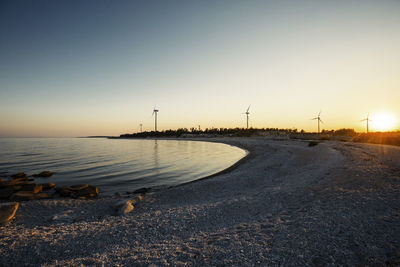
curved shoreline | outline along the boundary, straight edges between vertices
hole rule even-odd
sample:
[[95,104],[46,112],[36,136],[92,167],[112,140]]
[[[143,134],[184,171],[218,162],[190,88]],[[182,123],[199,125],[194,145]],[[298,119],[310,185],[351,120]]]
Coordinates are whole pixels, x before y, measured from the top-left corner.
[[[176,187],[168,188],[145,195],[143,201],[137,204],[134,211],[122,217],[112,216],[113,206],[121,199],[112,197],[86,201],[71,199],[45,200],[21,203],[20,211],[13,222],[1,228],[0,245],[0,265],[13,266],[38,265],[49,266],[106,265],[145,265],[154,264],[158,266],[177,265],[268,265],[400,265],[400,159],[400,148],[348,143],[324,142],[314,147],[308,147],[306,142],[294,141],[273,141],[260,138],[233,138],[226,141],[231,145],[249,146],[251,155],[229,172]],[[64,215],[65,221],[51,220],[54,215]],[[18,253],[25,257],[13,257]]]
[[246,161],[251,157],[252,157],[251,148],[245,146],[241,146],[237,144],[233,144],[226,140],[222,140],[215,138],[133,138],[135,139],[129,138],[112,138],[110,139],[139,140],[161,140],[186,141],[205,142],[212,143],[216,143],[228,145],[244,150],[246,154],[241,158],[233,164],[224,169],[212,174],[202,177],[196,179],[191,181],[185,182],[175,185],[168,186],[166,185],[162,185],[152,188],[152,191],[159,191],[164,189],[178,187],[204,180],[220,175],[229,173],[238,167]]

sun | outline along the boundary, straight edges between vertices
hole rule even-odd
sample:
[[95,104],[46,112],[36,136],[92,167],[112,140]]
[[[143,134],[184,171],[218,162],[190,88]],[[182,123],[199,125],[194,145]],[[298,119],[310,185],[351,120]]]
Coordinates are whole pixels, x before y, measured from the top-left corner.
[[397,120],[395,116],[391,113],[387,111],[378,111],[378,112],[371,114],[371,125],[374,130],[379,131],[387,131],[394,130],[397,124]]

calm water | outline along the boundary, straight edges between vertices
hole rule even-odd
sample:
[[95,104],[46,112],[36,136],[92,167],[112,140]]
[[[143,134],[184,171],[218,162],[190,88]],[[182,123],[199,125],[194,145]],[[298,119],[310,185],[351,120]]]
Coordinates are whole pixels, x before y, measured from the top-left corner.
[[67,185],[83,183],[87,183],[99,186],[101,193],[110,194],[114,192],[132,191],[142,187],[154,187],[170,185],[174,185],[204,177],[222,170],[230,166],[246,155],[245,151],[235,147],[223,144],[192,141],[158,140],[121,140],[77,138],[0,138],[0,177],[23,171],[29,175],[49,169],[55,173],[51,178],[34,180],[39,183],[51,181],[58,185]]

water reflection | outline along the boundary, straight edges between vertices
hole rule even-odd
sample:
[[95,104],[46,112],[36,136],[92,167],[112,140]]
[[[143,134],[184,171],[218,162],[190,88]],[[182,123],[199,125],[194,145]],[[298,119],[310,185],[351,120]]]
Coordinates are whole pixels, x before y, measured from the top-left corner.
[[82,183],[89,183],[99,186],[102,193],[111,193],[119,191],[133,190],[142,187],[153,187],[177,184],[194,180],[212,174],[228,167],[244,156],[246,152],[238,148],[227,145],[215,143],[188,141],[158,140],[118,140],[96,139],[58,138],[26,138],[0,138],[0,172],[5,176],[14,173],[24,171],[29,175],[45,170],[53,171],[55,175],[49,180],[44,181],[34,180],[38,183],[53,182],[58,186]]
[[154,161],[154,168],[157,175],[161,174],[160,173],[159,158],[158,144],[157,141],[159,140],[154,140],[154,149],[153,153],[154,157],[153,155]]

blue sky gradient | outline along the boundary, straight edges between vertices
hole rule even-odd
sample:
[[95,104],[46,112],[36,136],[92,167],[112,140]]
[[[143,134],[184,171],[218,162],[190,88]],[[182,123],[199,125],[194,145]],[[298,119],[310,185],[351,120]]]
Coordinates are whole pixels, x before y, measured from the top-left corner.
[[322,109],[327,129],[346,127],[362,130],[364,126],[358,122],[366,113],[384,110],[399,118],[400,80],[400,1],[121,1],[1,1],[0,6],[0,136],[56,136],[111,135],[136,131],[142,122],[146,131],[153,128],[151,112],[155,104],[160,110],[160,129],[197,126],[208,127],[245,127],[245,118],[241,113],[251,104],[251,125],[255,127],[276,127],[315,130],[314,122],[308,120]]

